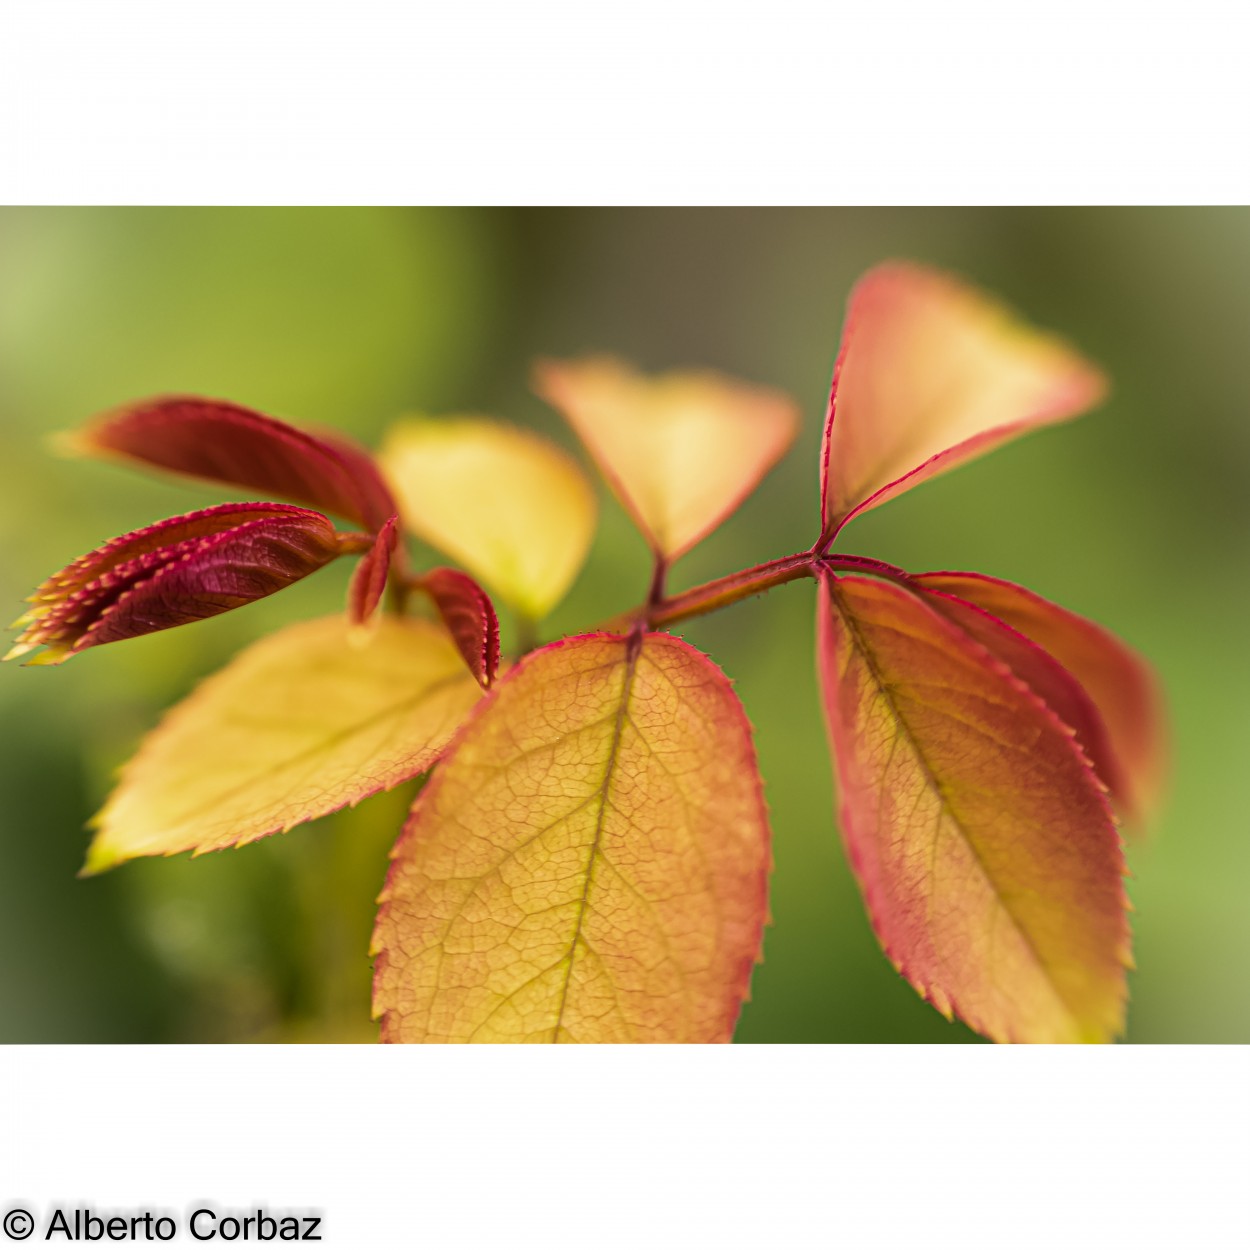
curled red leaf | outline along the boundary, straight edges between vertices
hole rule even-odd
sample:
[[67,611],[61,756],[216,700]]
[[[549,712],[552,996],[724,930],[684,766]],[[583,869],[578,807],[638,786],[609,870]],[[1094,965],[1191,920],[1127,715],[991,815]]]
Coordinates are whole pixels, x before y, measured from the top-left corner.
[[174,396],[135,402],[103,415],[66,439],[67,447],[86,454],[125,459],[187,475],[274,494],[358,521],[372,532],[378,532],[398,509],[370,454],[339,434],[312,434],[233,403],[202,398]]
[[29,663],[56,664],[89,647],[130,638],[210,617],[272,594],[324,566],[343,552],[338,536],[327,518],[307,509],[274,503],[242,503],[222,505],[173,518],[116,538],[52,576],[29,597],[33,607],[16,623],[26,627],[5,659],[18,657],[42,646],[48,649]]
[[354,624],[362,624],[370,618],[376,609],[385,590],[392,560],[398,543],[398,516],[392,516],[378,533],[372,546],[359,563],[353,575],[349,590],[349,617]]
[[430,596],[472,673],[484,689],[491,685],[497,672],[500,655],[499,628],[496,614],[489,597],[476,581],[461,571],[441,566],[423,575],[419,584]]

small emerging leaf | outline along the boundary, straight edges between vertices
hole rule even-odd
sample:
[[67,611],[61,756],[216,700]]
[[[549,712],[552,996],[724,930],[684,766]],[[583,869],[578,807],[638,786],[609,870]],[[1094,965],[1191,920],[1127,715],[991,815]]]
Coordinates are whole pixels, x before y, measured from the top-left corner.
[[977,642],[907,589],[855,576],[825,577],[818,616],[820,674],[839,781],[842,832],[875,930],[888,956],[918,991],[948,1017],[952,1011],[994,1040],[1045,1042],[1109,1041],[1122,1029],[1129,947],[1122,851],[1101,786],[1064,724]]
[[421,795],[395,851],[375,932],[375,1003],[385,1041],[728,1042],[758,956],[766,910],[769,834],[749,725],[728,681],[709,660],[673,636],[652,633],[643,639],[596,635],[556,642],[520,662],[480,706]]
[[146,739],[94,823],[97,829],[84,872],[94,873],[136,856],[211,851],[246,843],[329,813],[428,770],[480,693],[451,639],[433,623],[383,617],[363,640],[341,615],[287,627],[252,646],[175,708]]
[[424,574],[419,584],[430,596],[470,670],[482,687],[489,687],[495,678],[500,658],[499,626],[494,608],[489,598],[473,579],[457,569],[437,568]]
[[449,555],[491,587],[505,601],[530,620],[541,620],[563,597],[585,560],[594,531],[597,503],[577,463],[547,439],[505,424],[480,418],[434,420],[408,420],[392,428],[379,458],[400,500],[406,524],[412,532]]
[[51,577],[29,598],[33,606],[16,624],[27,626],[5,660],[44,646],[48,649],[28,663],[56,664],[89,647],[130,638],[212,617],[272,594],[326,565],[342,553],[339,537],[326,517],[311,510],[280,504],[225,504],[171,519],[114,539]]
[[386,587],[392,560],[398,544],[398,517],[393,515],[378,533],[373,544],[360,561],[352,576],[348,598],[348,615],[353,624],[362,625],[373,615],[379,604]]
[[535,369],[535,390],[566,417],[657,555],[673,561],[713,530],[741,504],[791,444],[798,427],[795,404],[780,392],[743,383],[709,372],[673,373],[649,378],[610,358],[593,358],[576,362],[541,361]]
[[106,414],[61,440],[70,451],[119,459],[280,496],[358,521],[374,533],[398,510],[370,455],[338,433],[317,436],[235,404],[194,397],[167,397],[133,403]]
[[823,537],[831,537],[853,516],[1033,428],[1075,417],[1100,401],[1107,387],[1103,375],[1060,341],[1026,326],[990,297],[946,275],[915,265],[896,262],[878,266],[862,278],[852,292],[831,392],[824,439],[822,479]]
[[927,588],[956,595],[996,617],[1044,649],[1076,679],[1095,706],[1105,726],[1108,757],[1100,764],[1100,752],[1087,744],[1096,767],[1130,820],[1142,822],[1153,813],[1166,769],[1167,750],[1162,696],[1150,666],[1142,657],[1102,627],[1015,584],[977,573],[940,572],[918,575],[912,579]]

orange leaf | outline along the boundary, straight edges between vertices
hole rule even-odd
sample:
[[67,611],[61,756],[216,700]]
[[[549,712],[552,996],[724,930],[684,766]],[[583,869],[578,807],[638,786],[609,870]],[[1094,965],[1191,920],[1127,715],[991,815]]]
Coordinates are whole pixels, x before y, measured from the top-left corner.
[[1162,697],[1151,668],[1144,659],[1102,627],[1015,584],[976,573],[939,572],[916,576],[913,580],[930,589],[958,596],[1000,619],[1044,649],[1075,678],[1098,711],[1106,729],[1106,756],[1087,743],[1093,762],[1127,816],[1136,822],[1146,819],[1157,805],[1159,788],[1166,769],[1167,750]]
[[423,793],[395,850],[375,933],[375,1013],[383,1015],[382,1039],[391,1041],[728,1042],[760,948],[766,909],[769,833],[749,724],[726,678],[708,659],[670,634],[624,637],[600,634],[564,640],[532,654],[502,679],[466,724]]
[[1046,706],[983,647],[907,589],[865,578],[825,576],[818,618],[820,675],[839,780],[842,831],[876,932],[888,956],[919,992],[947,1016],[953,1012],[995,1041],[1110,1041],[1123,1027],[1129,945],[1122,853],[1102,788],[1067,730]]
[[823,448],[822,491],[823,537],[833,536],[851,517],[1035,427],[1072,418],[1099,402],[1106,391],[1104,376],[1060,341],[1026,326],[990,297],[948,276],[916,265],[892,262],[871,270],[852,291],[830,398]]
[[789,446],[797,431],[797,414],[791,399],[779,392],[742,383],[708,372],[672,373],[649,379],[609,357],[575,362],[540,361],[535,370],[535,391],[565,415],[657,555],[674,560],[708,534],[739,506]]
[[362,800],[429,769],[481,692],[445,631],[432,623],[381,617],[364,637],[342,615],[288,626],[247,649],[174,708],[144,742],[94,823],[97,829],[84,872],[94,873],[136,856],[210,851],[247,843]]

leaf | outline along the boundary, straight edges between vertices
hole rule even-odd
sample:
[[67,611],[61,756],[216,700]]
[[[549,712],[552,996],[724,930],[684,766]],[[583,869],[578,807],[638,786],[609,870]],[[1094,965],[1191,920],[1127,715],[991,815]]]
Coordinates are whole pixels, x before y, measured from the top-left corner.
[[410,419],[392,428],[379,458],[400,500],[406,525],[412,532],[455,559],[525,617],[543,619],[563,597],[584,562],[596,525],[596,504],[592,490],[575,462],[547,439],[505,424],[476,417],[434,421]]
[[1128,646],[1094,622],[1065,609],[1018,585],[976,573],[940,572],[915,576],[913,580],[928,588],[959,596],[990,613],[1044,649],[1075,678],[1097,709],[1106,729],[1109,758],[1101,763],[1095,751],[1091,751],[1096,767],[1131,821],[1144,821],[1155,811],[1166,768],[1167,748],[1162,696],[1150,665]]
[[1035,427],[1072,418],[1101,401],[1107,385],[1102,374],[1057,339],[1026,326],[990,297],[944,274],[915,265],[893,262],[869,270],[852,292],[831,391],[824,439],[822,481],[823,538],[828,539],[855,515]]
[[114,458],[276,495],[356,520],[375,533],[398,510],[370,454],[338,434],[314,435],[230,402],[177,395],[137,402],[100,416],[79,431],[63,436],[62,443],[68,450],[82,454]]
[[995,1041],[1109,1041],[1122,1029],[1129,948],[1122,851],[1101,786],[1069,733],[1049,709],[979,644],[906,589],[860,577],[824,577],[818,616],[818,656],[826,712],[839,780],[842,831],[878,937],[890,959],[917,990],[948,1017],[953,1012]]
[[729,1040],[759,952],[766,909],[769,833],[749,724],[727,680],[707,658],[669,634],[623,637],[598,634],[557,642],[521,660],[472,716],[421,796],[395,849],[375,932],[375,1005],[385,1041],[704,1042]]
[[84,872],[96,873],[135,856],[209,851],[240,845],[324,815],[428,770],[481,693],[449,637],[433,623],[385,618],[356,646],[350,624],[338,615],[290,626],[253,645],[166,715],[123,771],[120,783],[93,823],[97,829]]
[[500,658],[499,626],[493,606],[489,598],[473,579],[458,570],[447,568],[437,568],[424,574],[419,583],[430,596],[474,677],[484,687],[489,687],[495,678]]
[[357,565],[349,587],[348,602],[349,619],[357,626],[366,623],[376,610],[385,591],[393,559],[398,543],[398,516],[392,516],[377,534],[373,544]]
[[794,402],[778,391],[749,385],[709,372],[671,373],[652,378],[640,375],[619,361],[601,357],[574,362],[540,361],[535,370],[535,391],[566,417],[657,555],[673,561],[712,531],[740,505],[792,442],[799,426]]
[[1118,801],[1123,789],[1122,772],[1103,719],[1091,699],[1074,677],[1045,650],[989,612],[953,594],[928,587],[919,579],[914,579],[928,604],[957,625],[1001,662],[1021,681],[1071,730],[1098,777]]
[[15,658],[43,645],[48,649],[27,663],[56,664],[89,647],[131,638],[212,617],[281,590],[324,566],[342,553],[339,537],[326,517],[306,509],[278,504],[225,504],[173,518],[112,540],[51,577],[29,597],[33,607],[15,624],[27,626],[5,658]]

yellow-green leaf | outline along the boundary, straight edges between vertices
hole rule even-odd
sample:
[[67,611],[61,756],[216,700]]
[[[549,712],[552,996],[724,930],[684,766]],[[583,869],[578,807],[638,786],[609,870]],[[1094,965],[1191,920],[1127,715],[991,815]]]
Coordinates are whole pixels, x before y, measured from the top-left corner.
[[375,1013],[383,1015],[382,1039],[401,1042],[708,1042],[729,1040],[760,948],[765,913],[770,838],[749,724],[726,678],[707,658],[669,634],[627,638],[600,634],[557,642],[522,661],[472,716],[418,800],[394,855],[375,932]]
[[247,649],[168,714],[123,771],[119,785],[93,823],[97,829],[84,872],[97,872],[136,856],[215,850],[247,843],[341,808],[423,772],[431,765],[482,692],[446,632],[432,623],[384,618],[365,637],[336,616],[289,626]]
[[578,466],[567,454],[541,436],[484,418],[465,417],[439,420],[409,419],[392,428],[381,453],[381,463],[399,500],[405,523],[412,532],[455,559],[524,616],[540,620],[562,599],[584,562],[596,525],[596,504],[592,490]]

